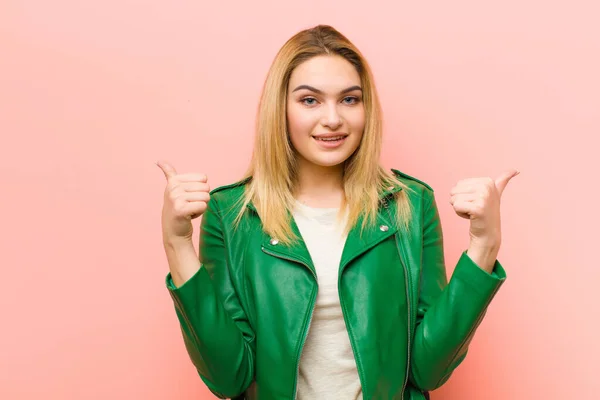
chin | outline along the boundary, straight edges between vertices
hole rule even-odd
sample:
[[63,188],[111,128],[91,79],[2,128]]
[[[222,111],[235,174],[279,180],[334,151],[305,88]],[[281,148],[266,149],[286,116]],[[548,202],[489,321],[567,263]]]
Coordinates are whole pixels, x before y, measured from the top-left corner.
[[309,159],[309,162],[321,167],[334,167],[338,166],[343,163],[347,160],[349,156],[347,157],[340,156],[336,157],[324,158],[320,158],[314,157],[316,158]]

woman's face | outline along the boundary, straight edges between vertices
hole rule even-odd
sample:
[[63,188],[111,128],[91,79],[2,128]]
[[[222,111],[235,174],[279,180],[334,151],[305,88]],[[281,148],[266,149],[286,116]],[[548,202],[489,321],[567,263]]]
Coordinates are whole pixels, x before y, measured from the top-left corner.
[[300,163],[307,162],[324,167],[338,166],[351,156],[358,147],[362,137],[365,124],[365,113],[363,103],[360,77],[354,66],[339,55],[316,56],[301,64],[292,72],[288,86],[287,109],[287,118],[290,140],[300,159]]

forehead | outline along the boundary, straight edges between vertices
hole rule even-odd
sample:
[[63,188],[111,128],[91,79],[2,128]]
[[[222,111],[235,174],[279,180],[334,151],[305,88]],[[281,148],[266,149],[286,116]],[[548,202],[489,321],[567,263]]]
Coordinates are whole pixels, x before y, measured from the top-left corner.
[[298,85],[305,84],[327,91],[330,88],[339,89],[354,85],[360,85],[360,77],[355,67],[348,61],[341,56],[333,55],[315,56],[304,62],[294,69],[290,77],[289,85],[292,89]]

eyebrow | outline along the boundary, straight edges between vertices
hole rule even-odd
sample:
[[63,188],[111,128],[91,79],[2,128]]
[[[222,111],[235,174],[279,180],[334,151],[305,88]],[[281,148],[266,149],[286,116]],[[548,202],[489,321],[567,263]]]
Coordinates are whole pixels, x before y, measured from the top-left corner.
[[[292,93],[302,89],[307,89],[314,92],[319,94],[323,94],[323,91],[320,90],[308,85],[300,85],[293,90]],[[355,90],[359,90],[362,91],[361,87],[357,85],[346,88],[339,93],[342,94],[350,92]]]

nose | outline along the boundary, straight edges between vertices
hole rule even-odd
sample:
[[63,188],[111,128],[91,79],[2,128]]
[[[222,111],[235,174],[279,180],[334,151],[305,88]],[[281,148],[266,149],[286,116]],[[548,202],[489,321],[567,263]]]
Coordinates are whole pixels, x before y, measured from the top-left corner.
[[323,107],[324,113],[321,120],[321,124],[326,127],[332,130],[337,129],[343,122],[340,114],[337,108],[337,104],[330,104],[325,107]]

